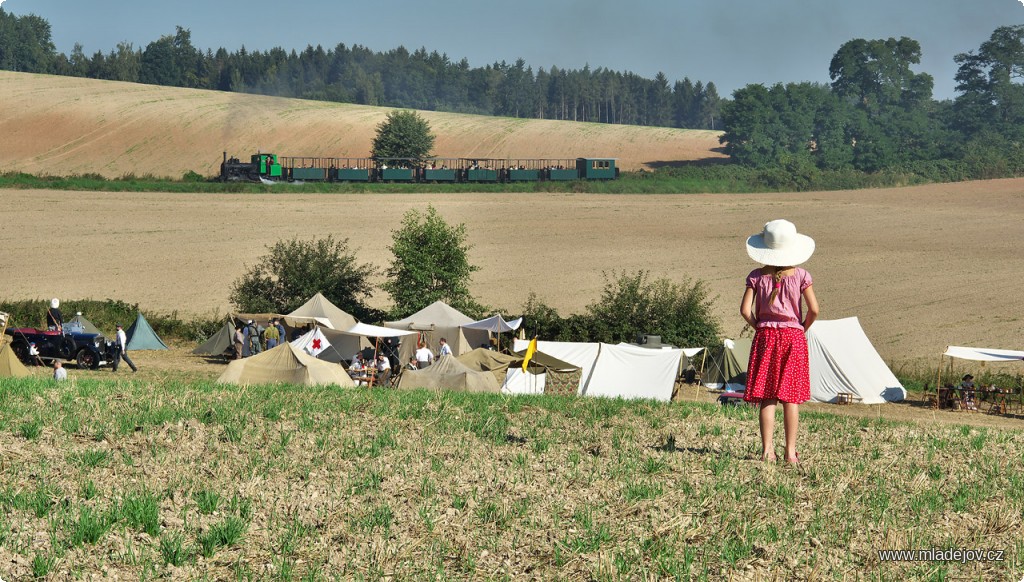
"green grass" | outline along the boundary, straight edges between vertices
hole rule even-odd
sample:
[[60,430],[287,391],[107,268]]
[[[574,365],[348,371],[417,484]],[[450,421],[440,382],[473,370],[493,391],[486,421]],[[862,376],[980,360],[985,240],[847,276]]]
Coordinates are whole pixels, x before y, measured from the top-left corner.
[[760,170],[723,163],[687,164],[650,171],[622,172],[617,180],[593,181],[585,180],[483,184],[479,183],[451,184],[339,183],[306,182],[301,184],[222,183],[190,173],[181,179],[176,179],[128,174],[116,179],[106,179],[96,174],[65,176],[39,176],[17,172],[0,173],[0,189],[49,189],[79,191],[270,194],[283,192],[294,193],[486,193],[523,193],[538,192],[620,194],[727,193],[772,192],[795,190],[830,190],[903,186],[932,182],[952,177],[905,169],[893,169],[869,174],[852,170],[816,171],[807,176],[795,176],[786,171],[775,169]]
[[[252,386],[232,387],[170,378],[160,383],[86,378],[60,386],[44,379],[0,380],[0,448],[19,451],[0,465],[0,545],[19,556],[9,578],[24,579],[70,569],[81,579],[115,572],[125,578],[190,579],[558,579],[726,579],[736,571],[749,578],[842,579],[844,575],[872,579],[1015,579],[1024,564],[1024,432],[1014,430],[837,416],[823,412],[801,414],[800,469],[758,462],[757,419],[753,410],[690,403],[662,404],[591,399]],[[990,548],[1007,550],[1004,563],[879,563],[875,549]],[[19,433],[24,422],[43,427],[34,440]]]

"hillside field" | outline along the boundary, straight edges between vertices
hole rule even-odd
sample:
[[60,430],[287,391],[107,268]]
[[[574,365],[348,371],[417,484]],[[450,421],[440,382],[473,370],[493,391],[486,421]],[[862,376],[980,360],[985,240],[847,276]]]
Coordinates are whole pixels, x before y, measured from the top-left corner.
[[[128,174],[178,178],[188,170],[214,176],[219,170],[223,150],[244,160],[257,150],[287,156],[343,157],[368,158],[377,125],[384,120],[390,108],[279,98],[253,95],[0,71],[0,170],[57,175],[96,173],[113,179]],[[682,161],[724,158],[717,149],[719,132],[664,128],[508,118],[424,111],[420,113],[429,123],[436,136],[434,153],[441,157],[536,158],[617,157],[622,169],[633,170]]]

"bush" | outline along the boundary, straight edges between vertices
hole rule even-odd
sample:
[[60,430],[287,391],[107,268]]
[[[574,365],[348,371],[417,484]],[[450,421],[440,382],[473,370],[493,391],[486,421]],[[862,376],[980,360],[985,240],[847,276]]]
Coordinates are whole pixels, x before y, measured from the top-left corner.
[[703,280],[691,283],[688,279],[678,283],[663,278],[650,281],[649,272],[640,270],[634,273],[613,273],[608,277],[599,301],[587,307],[585,313],[562,318],[556,310],[539,300],[535,294],[530,295],[523,309],[527,335],[555,341],[634,342],[641,334],[660,335],[663,342],[682,347],[704,346],[716,343],[720,333],[720,325],[711,312],[712,303]]
[[362,302],[373,294],[369,279],[378,272],[371,264],[356,264],[356,253],[348,249],[348,239],[338,240],[329,235],[326,239],[280,241],[268,248],[269,253],[261,257],[258,263],[232,285],[230,300],[241,312],[259,312],[288,313],[299,307],[318,292],[340,308],[360,319],[371,319],[379,315]]

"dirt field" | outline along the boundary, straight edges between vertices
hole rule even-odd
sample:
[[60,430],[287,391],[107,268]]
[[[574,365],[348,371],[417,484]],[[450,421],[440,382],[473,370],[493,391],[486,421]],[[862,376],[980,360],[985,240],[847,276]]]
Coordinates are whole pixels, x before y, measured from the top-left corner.
[[[190,313],[227,312],[229,285],[275,241],[285,237],[346,236],[364,263],[388,264],[390,235],[405,211],[433,204],[448,221],[466,223],[473,248],[470,259],[482,269],[475,274],[473,290],[483,302],[516,312],[532,291],[566,315],[596,300],[603,284],[602,271],[649,269],[653,276],[701,279],[710,284],[727,335],[737,335],[744,325],[737,312],[742,279],[752,266],[744,251],[743,241],[770,219],[786,216],[817,241],[817,252],[806,265],[813,275],[824,319],[857,316],[883,357],[894,362],[916,361],[932,367],[947,344],[1021,349],[1024,301],[1018,290],[1023,263],[1019,256],[1024,240],[1024,179],[898,189],[804,194],[619,196],[557,194],[504,196],[486,195],[186,195],[19,191],[4,191],[6,227],[0,234],[5,256],[0,272],[7,298],[119,298],[154,310]],[[372,301],[382,307],[389,301],[383,294]]]
[[[377,126],[392,109],[74,78],[0,72],[0,170],[59,175],[95,173],[114,178],[127,174],[179,177],[189,169],[208,176],[217,173],[224,151],[244,159],[259,150],[289,156],[368,157]],[[518,119],[433,112],[422,112],[437,137],[434,152],[437,156],[496,158],[574,158],[578,156],[618,157],[620,167],[628,170],[687,160],[724,157],[718,150],[718,132],[586,123]]]

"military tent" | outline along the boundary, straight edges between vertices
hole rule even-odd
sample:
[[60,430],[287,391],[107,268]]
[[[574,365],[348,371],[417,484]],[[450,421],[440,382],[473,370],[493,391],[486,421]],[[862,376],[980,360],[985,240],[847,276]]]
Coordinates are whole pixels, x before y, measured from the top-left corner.
[[286,342],[272,349],[248,358],[232,361],[216,382],[245,385],[256,384],[282,383],[300,385],[336,385],[346,387],[354,387],[354,382],[341,366],[317,359],[305,353]]
[[[319,319],[324,319],[330,322],[330,327],[337,331],[349,330],[358,323],[355,317],[335,305],[324,296],[318,292],[304,304],[289,314],[290,316],[313,317]],[[350,359],[355,352],[370,345],[365,339],[355,335],[349,335],[349,337],[333,339],[331,341],[335,351],[345,359]],[[325,356],[321,353],[321,359]]]
[[455,356],[463,354],[488,343],[489,339],[489,332],[485,330],[468,329],[464,330],[459,326],[474,323],[472,319],[442,301],[436,301],[413,315],[398,321],[383,323],[384,326],[395,329],[419,332],[419,336],[405,339],[401,342],[399,357],[402,363],[408,362],[417,349],[417,343],[421,342],[436,354],[439,349],[439,339],[445,337]]
[[18,358],[11,346],[10,342],[0,339],[0,377],[25,377],[31,375],[30,371],[26,368]]
[[[538,341],[537,346],[538,350],[581,368],[578,395],[633,399],[648,398],[663,401],[670,401],[684,351],[677,349],[667,349],[655,350],[624,344],[583,343]],[[524,340],[516,340],[514,346],[516,351],[525,350],[530,342]]]
[[746,383],[746,376],[751,344],[751,339],[747,338],[732,340],[726,339],[721,346],[708,347],[702,379],[702,383],[709,388],[740,392],[745,391]]
[[407,390],[422,388],[448,390],[460,392],[489,393],[500,393],[500,387],[494,375],[490,372],[472,370],[452,356],[442,356],[432,365],[419,370],[404,370],[400,377],[398,389]]
[[851,393],[860,403],[871,404],[905,400],[905,390],[879,355],[860,326],[858,318],[853,317],[837,320],[816,320],[807,333],[812,400],[823,402],[836,402],[838,393]]
[[233,348],[235,328],[233,322],[227,321],[217,332],[201,345],[191,352],[196,355],[207,355],[218,356],[228,353],[233,354]]
[[168,348],[155,332],[147,321],[140,312],[135,321],[126,331],[128,350],[167,350]]
[[99,329],[83,316],[79,313],[65,324],[65,332],[73,332],[73,327],[78,326],[81,328],[81,333],[85,333],[102,335],[102,333]]
[[332,303],[324,296],[318,292],[304,304],[287,315],[294,317],[307,317],[326,320],[330,323],[329,327],[337,330],[341,330],[350,328],[357,323],[356,318],[338,307]]
[[576,395],[580,383],[581,371],[580,367],[558,359],[550,355],[540,351],[535,352],[530,360],[526,371],[522,371],[521,362],[525,355],[525,350],[514,354],[519,357],[519,362],[509,367],[502,385],[502,392],[509,394],[535,394],[542,393],[554,395]]

